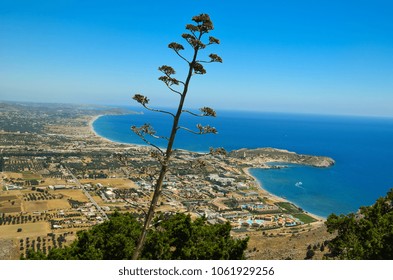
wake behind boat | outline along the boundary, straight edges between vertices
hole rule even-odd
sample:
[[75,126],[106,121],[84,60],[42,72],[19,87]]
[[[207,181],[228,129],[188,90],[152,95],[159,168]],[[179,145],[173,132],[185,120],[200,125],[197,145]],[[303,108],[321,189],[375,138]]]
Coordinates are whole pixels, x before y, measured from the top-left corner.
[[295,183],[295,186],[298,187],[302,187],[303,183],[300,181],[299,181]]

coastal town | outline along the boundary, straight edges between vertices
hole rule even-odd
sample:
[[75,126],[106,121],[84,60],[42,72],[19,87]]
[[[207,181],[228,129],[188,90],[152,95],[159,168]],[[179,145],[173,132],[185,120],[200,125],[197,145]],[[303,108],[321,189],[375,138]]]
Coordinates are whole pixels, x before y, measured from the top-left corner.
[[[92,123],[99,115],[135,113],[122,109],[82,105],[7,103],[0,103],[0,239],[3,258],[18,258],[31,249],[47,253],[51,248],[62,247],[74,240],[78,231],[87,229],[108,219],[113,211],[130,212],[142,220],[149,205],[159,165],[148,146],[116,143],[98,136],[92,128]],[[230,222],[234,236],[267,235],[294,236],[321,226],[324,220],[307,212],[281,197],[267,193],[249,173],[249,168],[286,168],[285,163],[303,164],[322,168],[334,165],[334,160],[328,157],[301,155],[288,151],[271,148],[245,149],[216,153],[215,147],[208,153],[198,153],[182,150],[175,150],[169,171],[166,177],[157,212],[166,213],[184,212],[194,217],[205,217],[210,224]]]

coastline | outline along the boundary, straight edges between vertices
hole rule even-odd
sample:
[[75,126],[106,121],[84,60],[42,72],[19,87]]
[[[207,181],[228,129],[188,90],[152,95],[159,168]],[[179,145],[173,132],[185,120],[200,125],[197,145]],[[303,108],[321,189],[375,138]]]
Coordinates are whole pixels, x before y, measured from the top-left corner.
[[[254,167],[247,167],[242,169],[244,172],[246,174],[253,179],[255,183],[262,192],[268,197],[277,202],[287,202],[291,203],[297,207],[299,206],[295,203],[287,199],[276,195],[269,192],[265,189],[264,190],[263,185],[261,181],[251,174],[250,169]],[[319,221],[326,221],[326,218],[321,216],[319,216],[313,213],[306,211],[303,208],[304,213],[305,213],[310,216]]]
[[104,114],[102,114],[94,116],[89,120],[88,125],[89,129],[91,133],[93,133],[96,138],[101,140],[102,141],[112,143],[118,145],[126,145],[132,147],[140,147],[138,146],[144,147],[144,145],[133,144],[129,143],[115,141],[104,137],[95,131],[94,126],[94,122],[101,117],[106,116],[108,116]]
[[93,132],[94,135],[98,137],[106,139],[106,138],[103,137],[98,134],[94,129],[93,123],[99,118],[105,115],[100,114],[102,115],[98,115],[94,116],[89,120],[88,125],[91,132]]
[[[298,206],[294,203],[285,198],[281,197],[269,192],[265,189],[263,188],[263,184],[255,177],[251,174],[250,169],[254,167],[247,167],[245,168],[241,168],[246,175],[250,177],[257,186],[259,191],[265,196],[269,197],[271,199],[276,202],[288,202]],[[128,143],[124,143],[111,140],[100,135],[94,130],[94,128],[93,124],[96,120],[105,115],[101,114],[101,115],[94,116],[89,122],[89,128],[92,133],[97,137],[104,141],[109,142],[116,144],[126,145],[134,147],[139,147],[143,148],[150,147],[147,145],[134,144]],[[318,221],[316,223],[322,222],[326,220],[326,218],[317,215],[303,210],[306,214],[312,217]],[[176,149],[183,151],[193,153],[201,154],[201,152],[195,152],[184,149]]]

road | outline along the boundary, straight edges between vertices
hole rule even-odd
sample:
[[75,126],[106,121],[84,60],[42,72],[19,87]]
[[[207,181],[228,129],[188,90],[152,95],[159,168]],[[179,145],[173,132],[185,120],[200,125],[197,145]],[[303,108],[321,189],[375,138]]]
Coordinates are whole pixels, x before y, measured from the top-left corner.
[[67,171],[72,177],[76,184],[81,188],[83,192],[89,200],[96,208],[97,210],[101,215],[104,220],[109,220],[109,219],[107,215],[94,199],[88,192],[85,188],[76,177],[70,170],[68,167],[63,164],[64,167]]

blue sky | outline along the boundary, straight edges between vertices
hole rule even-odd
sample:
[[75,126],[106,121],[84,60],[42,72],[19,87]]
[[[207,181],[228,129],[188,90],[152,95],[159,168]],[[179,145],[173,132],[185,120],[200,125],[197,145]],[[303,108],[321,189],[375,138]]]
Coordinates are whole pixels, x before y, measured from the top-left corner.
[[192,107],[210,106],[217,109],[230,109],[259,111],[393,116],[393,2],[374,0],[367,1],[263,0],[238,1],[218,0],[70,1],[38,1],[0,0],[0,100],[83,103],[121,105],[136,105],[131,98],[136,92],[147,95],[155,106],[174,106],[176,99],[157,78],[160,74],[156,69],[163,64],[173,65],[179,74],[179,80],[185,66],[166,46],[173,40],[183,44],[181,36],[194,14],[209,13],[216,29],[211,34],[221,40],[221,44],[206,50],[206,55],[212,52],[219,54],[224,60],[224,64],[211,64],[206,66],[207,74],[193,78],[186,106]]

